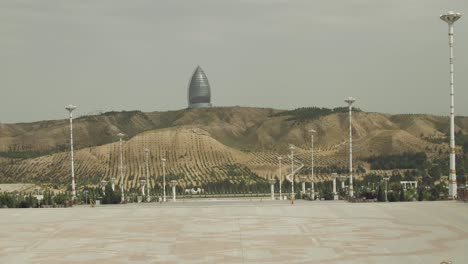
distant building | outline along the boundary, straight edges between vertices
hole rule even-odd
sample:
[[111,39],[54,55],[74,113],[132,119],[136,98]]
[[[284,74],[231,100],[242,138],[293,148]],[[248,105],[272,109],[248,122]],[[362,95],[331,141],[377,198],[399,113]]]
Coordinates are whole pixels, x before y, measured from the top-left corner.
[[209,82],[204,72],[200,66],[198,65],[193,74],[189,84],[188,91],[188,108],[200,108],[211,107],[211,94]]

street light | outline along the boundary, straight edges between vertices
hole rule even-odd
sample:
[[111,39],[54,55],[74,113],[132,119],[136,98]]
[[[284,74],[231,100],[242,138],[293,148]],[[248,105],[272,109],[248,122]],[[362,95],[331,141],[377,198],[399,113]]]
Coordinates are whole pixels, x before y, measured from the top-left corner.
[[295,149],[293,145],[290,145],[289,148],[291,152],[290,159],[291,157],[291,179],[292,183],[291,192],[291,200],[294,194],[295,196],[294,187],[294,149]]
[[454,78],[453,55],[453,38],[454,32],[453,25],[456,21],[460,19],[462,15],[453,11],[449,11],[445,14],[440,16],[440,19],[448,23],[449,29],[449,46],[450,56],[449,60],[450,66],[450,95],[451,99],[450,114],[450,158],[449,181],[449,195],[452,199],[457,197],[456,167],[455,166],[455,146],[454,123]]
[[146,186],[147,192],[146,197],[147,195],[147,202],[150,202],[149,189],[150,182],[149,181],[149,153],[150,151],[147,147],[145,150],[144,148],[146,163],[146,180],[147,184]]
[[123,137],[126,135],[122,133],[118,133],[117,136],[119,137],[119,141],[120,149],[119,148],[120,156],[120,166],[119,171],[120,169],[121,187],[121,202],[122,204],[125,200],[124,182],[123,167]]
[[310,129],[309,132],[311,135],[311,200],[315,200],[314,179],[314,133],[316,133],[316,130],[312,129]]
[[280,156],[277,158],[279,162],[279,192],[280,200],[282,200],[282,181],[281,166],[282,157]]
[[352,97],[348,97],[348,98],[344,100],[348,105],[349,107],[349,175],[350,179],[349,186],[349,195],[350,197],[354,197],[353,184],[353,177],[352,170],[353,172],[352,165],[352,105],[355,101],[356,99]]
[[64,108],[69,111],[70,131],[70,142],[71,162],[71,166],[72,186],[72,201],[75,201],[76,197],[75,181],[74,170],[74,158],[73,139],[73,118],[72,113],[77,107],[73,105],[69,105]]
[[163,202],[166,202],[166,192],[165,188],[166,184],[165,177],[165,165],[166,159],[164,158],[161,159],[163,166]]

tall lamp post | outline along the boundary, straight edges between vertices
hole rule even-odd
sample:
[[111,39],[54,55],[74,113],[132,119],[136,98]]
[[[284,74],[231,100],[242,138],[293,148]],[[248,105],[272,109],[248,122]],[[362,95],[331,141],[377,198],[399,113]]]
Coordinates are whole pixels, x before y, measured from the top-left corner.
[[310,129],[309,132],[311,135],[311,200],[315,200],[314,179],[314,133],[316,133],[316,130],[312,129]]
[[282,181],[281,166],[282,157],[280,157],[282,156],[278,157],[279,165],[279,192],[280,200],[282,200]]
[[124,182],[123,167],[123,137],[126,135],[122,133],[118,133],[117,135],[119,138],[119,145],[120,145],[119,149],[120,155],[120,167],[119,165],[121,184],[121,202],[122,204],[125,200]]
[[150,150],[146,148],[144,151],[145,152],[146,166],[146,190],[147,202],[150,202],[149,189],[150,182],[149,181],[149,154]]
[[165,174],[166,174],[165,171],[165,165],[166,159],[164,158],[161,159],[163,166],[163,201],[166,202],[166,192],[165,185],[166,187]]
[[449,52],[450,60],[449,58],[450,66],[450,95],[451,99],[450,114],[450,158],[449,181],[449,196],[453,198],[457,198],[457,183],[456,178],[455,155],[455,147],[454,124],[454,78],[453,55],[453,38],[454,32],[453,25],[456,21],[460,19],[462,15],[453,11],[449,11],[445,14],[440,16],[440,19],[448,23],[449,29]]
[[290,149],[291,153],[290,157],[291,159],[291,180],[292,184],[291,191],[291,200],[294,195],[295,195],[294,188],[294,149],[295,149],[293,145],[290,145],[289,149]]
[[71,166],[72,186],[72,201],[75,201],[76,197],[75,181],[74,168],[74,158],[73,139],[73,118],[72,113],[77,107],[73,105],[69,105],[64,108],[69,111],[70,131],[70,142],[71,162]]
[[354,197],[353,183],[353,179],[352,154],[352,105],[355,101],[356,99],[352,97],[348,97],[348,98],[344,100],[348,105],[349,107],[349,180],[350,178],[349,187],[349,195],[350,197]]

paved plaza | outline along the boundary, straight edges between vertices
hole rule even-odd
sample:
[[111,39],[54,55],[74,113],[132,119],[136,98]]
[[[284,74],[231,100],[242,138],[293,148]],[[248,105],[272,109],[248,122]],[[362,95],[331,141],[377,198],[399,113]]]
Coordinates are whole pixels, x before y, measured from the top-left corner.
[[57,209],[0,209],[0,263],[231,263],[440,263],[445,260],[454,263],[468,263],[468,203],[455,202],[362,203],[297,201],[294,206],[285,201],[196,201],[161,204],[137,204],[102,206],[94,208],[80,207]]

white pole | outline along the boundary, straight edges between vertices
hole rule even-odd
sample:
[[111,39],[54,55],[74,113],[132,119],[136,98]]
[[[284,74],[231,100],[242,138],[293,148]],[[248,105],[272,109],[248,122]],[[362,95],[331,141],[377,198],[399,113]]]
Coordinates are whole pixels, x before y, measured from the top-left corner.
[[117,136],[121,139],[119,141],[120,149],[120,169],[121,187],[121,202],[122,204],[125,200],[124,182],[123,167],[123,142],[122,137],[123,139],[124,135],[123,133],[119,133]]
[[349,186],[349,195],[350,197],[354,197],[353,183],[353,176],[352,157],[352,105],[355,101],[355,98],[349,97],[344,101],[348,103],[349,107],[349,175],[350,179]]
[[281,163],[282,157],[278,157],[279,165],[279,192],[280,200],[282,200],[282,180],[281,167]]
[[311,197],[313,201],[315,198],[314,181],[314,136],[312,132],[311,139],[312,150],[311,153],[311,172],[312,176],[311,181],[311,190],[312,194]]
[[72,201],[74,202],[76,198],[75,176],[74,173],[74,156],[73,137],[73,121],[72,111],[76,109],[76,106],[70,105],[69,105],[65,108],[69,111],[70,129],[70,142],[71,162],[71,166],[72,186]]
[[449,196],[455,198],[457,195],[456,169],[456,160],[454,124],[454,76],[453,53],[453,36],[454,32],[452,22],[449,25],[449,38],[450,60],[450,97],[451,102],[450,111],[450,159],[449,182]]
[[455,140],[455,124],[454,120],[455,116],[454,109],[454,83],[453,48],[453,40],[454,30],[453,25],[457,20],[461,18],[461,14],[450,11],[446,14],[439,17],[443,20],[448,23],[449,29],[449,49],[450,77],[450,98],[451,102],[450,109],[450,158],[449,181],[449,197],[456,199],[457,197],[456,165],[455,162],[456,157]]
[[311,133],[311,199],[314,200],[315,200],[314,180],[314,134],[316,131],[312,129],[308,131]]
[[274,200],[274,184],[271,184],[271,199]]
[[177,181],[175,180],[171,180],[169,184],[172,188],[172,199],[174,203],[176,200],[176,189]]
[[269,180],[271,187],[271,198],[272,200],[276,199],[274,197],[274,185],[276,181],[274,178],[272,178]]
[[149,149],[145,149],[146,159],[146,186],[147,192],[146,194],[147,198],[147,202],[150,202],[149,189],[150,182],[149,181],[149,151],[150,153]]
[[291,197],[295,196],[294,187],[294,147],[292,146],[290,146],[291,154],[291,176],[292,182],[291,193]]
[[338,200],[338,198],[336,190],[336,181],[337,175],[336,173],[332,173],[333,185],[333,198],[334,200]]
[[389,178],[385,178],[385,201],[388,202],[388,196],[387,198],[388,188],[388,182]]
[[163,201],[166,202],[166,192],[165,188],[166,184],[165,177],[165,165],[166,159],[164,158],[162,159],[163,165]]
[[349,164],[350,182],[350,197],[353,197],[354,195],[353,185],[352,160],[352,107],[353,106],[349,105]]

